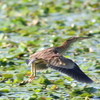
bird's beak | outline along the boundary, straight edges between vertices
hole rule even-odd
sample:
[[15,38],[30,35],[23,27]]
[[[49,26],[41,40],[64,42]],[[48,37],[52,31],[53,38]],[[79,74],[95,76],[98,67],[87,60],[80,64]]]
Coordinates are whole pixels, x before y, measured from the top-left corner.
[[92,37],[90,37],[79,37],[79,40],[88,39]]

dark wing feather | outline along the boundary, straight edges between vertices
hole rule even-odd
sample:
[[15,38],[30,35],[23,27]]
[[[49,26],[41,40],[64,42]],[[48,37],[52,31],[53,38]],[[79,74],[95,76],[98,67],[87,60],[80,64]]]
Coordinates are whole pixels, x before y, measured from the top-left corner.
[[29,66],[30,64],[35,62],[36,60],[36,58],[29,58],[31,59],[27,59],[26,62]]
[[[60,60],[63,61],[62,63],[64,64],[65,63],[65,66],[61,64],[58,65],[58,66],[54,66],[57,65],[56,63],[54,64],[53,63],[50,63],[48,64],[48,67],[52,68],[51,68],[59,71],[63,73],[66,74],[76,80],[80,82],[83,82],[83,83],[92,83],[93,81],[86,74],[84,74],[84,72],[80,69],[76,63],[74,63],[72,60],[63,57],[59,57]],[[58,60],[55,60],[55,62]],[[71,64],[69,64],[70,62]],[[62,59],[64,59],[62,60]],[[56,58],[57,59],[57,58]],[[54,60],[54,59],[53,60]]]
[[29,64],[29,59],[26,59],[26,64]]

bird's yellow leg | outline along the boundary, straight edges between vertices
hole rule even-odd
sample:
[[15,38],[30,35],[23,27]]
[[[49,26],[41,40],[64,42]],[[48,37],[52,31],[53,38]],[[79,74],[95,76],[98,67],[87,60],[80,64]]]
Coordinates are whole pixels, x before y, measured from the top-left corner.
[[34,63],[34,77],[36,77],[36,67]]
[[32,63],[31,66],[31,75],[28,79],[27,82],[28,80],[28,83],[32,82],[36,76],[36,68],[35,63]]
[[19,85],[24,85],[33,81],[36,76],[36,70],[35,63],[32,63],[31,66],[31,74],[29,78],[25,81],[20,82]]
[[34,77],[36,76],[36,68],[35,63],[32,63],[31,68],[31,76],[35,76]]

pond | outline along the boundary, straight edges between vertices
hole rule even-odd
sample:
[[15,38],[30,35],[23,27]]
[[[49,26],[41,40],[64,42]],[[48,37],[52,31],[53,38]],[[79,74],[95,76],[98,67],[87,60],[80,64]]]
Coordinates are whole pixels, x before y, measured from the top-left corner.
[[[1,8],[0,15],[0,100],[100,100],[100,4],[98,0],[77,0],[79,1],[73,0],[46,0],[48,1],[42,0],[22,0],[18,1],[14,0],[0,0],[0,7]],[[37,72],[37,76],[35,80],[31,83],[22,86],[18,86],[20,82],[27,79],[30,74],[30,66],[26,65],[26,60],[29,56],[37,51],[45,49],[49,47],[59,46],[66,40],[71,37],[76,37],[74,36],[85,37],[91,37],[85,40],[75,42],[71,47],[64,55],[64,57],[71,59],[77,63],[84,73],[90,77],[95,83],[90,84],[80,83],[73,79],[61,73],[50,68],[46,70]]]

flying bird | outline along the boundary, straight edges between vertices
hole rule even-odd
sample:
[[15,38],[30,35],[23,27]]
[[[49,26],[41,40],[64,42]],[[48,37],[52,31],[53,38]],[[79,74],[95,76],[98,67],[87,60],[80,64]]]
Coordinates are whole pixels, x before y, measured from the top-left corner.
[[29,78],[25,81],[21,82],[20,85],[21,85],[32,82],[36,76],[36,72],[37,70],[41,70],[49,68],[51,68],[67,75],[76,80],[80,82],[87,83],[92,83],[93,81],[81,70],[75,62],[68,58],[66,58],[63,56],[64,54],[69,48],[73,43],[79,40],[87,39],[90,37],[72,37],[68,39],[60,46],[58,47],[53,47],[42,50],[35,53],[29,56],[31,57],[26,61],[28,65],[31,65],[31,74]]

